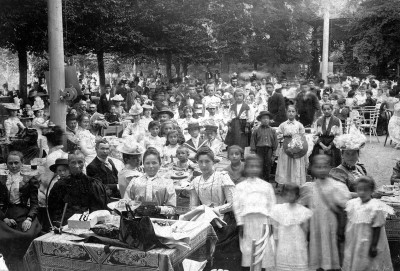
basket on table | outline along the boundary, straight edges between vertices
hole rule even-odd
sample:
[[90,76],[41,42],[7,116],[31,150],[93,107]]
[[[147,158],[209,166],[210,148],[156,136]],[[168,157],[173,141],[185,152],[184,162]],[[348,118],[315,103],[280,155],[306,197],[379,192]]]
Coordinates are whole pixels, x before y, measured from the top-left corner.
[[386,234],[389,242],[390,241],[400,241],[400,203],[395,203],[385,202],[386,204],[392,206],[396,214],[392,215],[388,215],[387,219],[386,220],[386,226],[385,224]]

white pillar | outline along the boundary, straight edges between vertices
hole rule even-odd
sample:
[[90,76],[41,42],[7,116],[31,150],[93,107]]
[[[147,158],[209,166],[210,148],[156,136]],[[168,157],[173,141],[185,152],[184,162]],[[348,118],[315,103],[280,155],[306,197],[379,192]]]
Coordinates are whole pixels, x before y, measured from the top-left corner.
[[324,13],[323,42],[322,63],[322,79],[325,80],[326,85],[327,83],[328,68],[329,56],[329,29],[330,21],[329,23],[330,18],[329,11],[329,3],[327,3],[325,9]]
[[63,43],[62,7],[62,0],[47,0],[48,12],[48,25],[49,47],[50,86],[49,90],[50,98],[50,120],[57,125],[60,125],[64,130],[66,127],[66,106],[64,102],[60,101],[60,90],[64,90],[65,86],[64,50]]

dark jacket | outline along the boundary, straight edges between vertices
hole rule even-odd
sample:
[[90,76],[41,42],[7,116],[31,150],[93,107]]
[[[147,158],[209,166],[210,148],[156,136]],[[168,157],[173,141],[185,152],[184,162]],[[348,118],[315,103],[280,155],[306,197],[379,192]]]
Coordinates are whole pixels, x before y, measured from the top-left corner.
[[[29,210],[27,217],[29,217],[33,219],[37,216],[39,207],[38,201],[38,197],[39,181],[34,177],[24,176],[23,180],[23,184],[20,183],[19,193],[20,191],[20,205],[28,208]],[[1,175],[0,178],[0,220],[4,220],[5,216],[5,210],[11,205],[9,192],[6,185],[7,179],[7,175]],[[28,200],[29,202],[29,209],[28,206]]]
[[271,124],[271,126],[276,127],[278,126],[287,119],[286,115],[285,100],[282,94],[280,93],[275,92],[268,100],[268,110],[273,116],[274,123]]
[[104,93],[102,94],[101,94],[98,106],[98,112],[99,112],[103,114],[109,112],[109,109],[110,107],[113,103],[111,99],[113,96],[111,92],[110,94],[110,98],[108,101],[105,93]]
[[65,203],[69,203],[68,204],[64,221],[64,226],[67,222],[68,218],[75,214],[81,214],[86,211],[92,212],[98,210],[103,210],[107,209],[108,198],[105,186],[98,180],[87,176],[82,173],[81,174],[68,177],[68,178],[57,181],[54,185],[49,194],[48,205],[49,210],[52,221],[61,221],[63,210]]
[[121,196],[118,190],[117,183],[118,185],[118,172],[112,160],[108,158],[107,158],[112,167],[112,171],[102,162],[97,157],[87,166],[86,171],[88,176],[99,180],[111,191],[108,192],[110,196],[120,198]]

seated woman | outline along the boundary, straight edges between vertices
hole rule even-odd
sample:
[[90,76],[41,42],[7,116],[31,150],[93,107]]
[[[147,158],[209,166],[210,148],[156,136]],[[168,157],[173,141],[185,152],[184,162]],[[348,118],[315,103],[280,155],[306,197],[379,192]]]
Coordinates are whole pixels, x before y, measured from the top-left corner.
[[[48,202],[48,207],[52,223],[56,223],[58,227],[59,223],[67,224],[67,220],[76,213],[81,213],[88,211],[92,212],[98,210],[103,210],[107,209],[107,204],[109,200],[107,196],[106,187],[99,180],[89,177],[82,172],[85,164],[85,156],[81,151],[77,150],[68,155],[68,162],[69,170],[71,175],[56,182],[50,192]],[[66,203],[68,204],[64,220],[61,222],[63,210]]]
[[124,130],[122,136],[123,139],[132,135],[144,134],[146,133],[146,129],[141,125],[140,121],[141,113],[143,112],[143,108],[137,103],[135,103],[131,108],[128,113],[132,118],[132,123],[129,123],[125,129]]
[[120,194],[122,197],[125,195],[126,189],[132,179],[133,178],[137,178],[143,175],[142,170],[140,167],[141,157],[144,150],[143,146],[137,143],[130,140],[126,140],[123,144],[121,144],[117,147],[117,151],[121,152],[125,166],[118,174],[118,187]]
[[7,140],[11,137],[15,137],[18,133],[21,130],[25,128],[25,127],[20,120],[17,115],[20,108],[18,105],[14,104],[7,104],[3,106],[8,110],[10,117],[5,120],[4,121],[5,134]]
[[86,165],[89,165],[96,156],[96,152],[95,148],[96,144],[96,136],[91,133],[89,129],[90,129],[90,127],[89,122],[90,124],[89,116],[85,114],[82,114],[77,118],[78,122],[78,127],[76,133],[76,137],[77,137],[79,141],[79,145],[80,149],[84,155],[85,159]]
[[37,237],[41,230],[41,226],[37,218],[38,208],[38,193],[39,183],[37,179],[33,177],[23,176],[21,173],[23,154],[17,151],[11,151],[7,158],[7,167],[10,172],[6,175],[0,175],[0,253],[4,255],[7,264],[17,264],[22,262],[22,259],[32,240]]
[[360,134],[353,134],[350,130],[350,134],[340,135],[335,141],[335,146],[341,150],[342,163],[335,168],[331,168],[329,175],[336,180],[346,184],[350,192],[353,192],[352,196],[356,197],[356,179],[362,176],[366,176],[367,174],[366,170],[363,165],[358,163],[360,154],[360,150],[365,144],[366,139],[364,135]]
[[320,154],[325,154],[331,157],[331,166],[335,167],[341,164],[340,150],[336,148],[335,144],[333,142],[336,136],[342,134],[342,123],[340,119],[332,115],[333,109],[332,104],[324,103],[321,108],[324,116],[320,117],[316,122],[316,127],[318,139],[314,146],[310,160],[311,160],[313,156]]
[[[215,262],[218,262],[218,268],[221,268],[233,270],[232,266],[223,266],[225,261],[219,262],[223,257],[226,258],[228,254],[234,257],[234,253],[228,253],[227,249],[231,252],[240,252],[238,246],[238,242],[236,227],[236,223],[233,212],[232,206],[233,195],[235,191],[235,185],[230,178],[227,172],[223,171],[219,172],[214,170],[214,155],[209,147],[203,146],[198,151],[195,157],[202,175],[195,178],[192,182],[192,187],[190,199],[190,208],[193,209],[200,205],[205,205],[211,208],[215,214],[224,220],[228,225],[222,228],[214,227],[218,236],[218,242],[216,246],[215,258]],[[240,257],[238,257],[237,267],[240,265]],[[236,262],[233,258],[231,262]]]
[[126,190],[124,198],[143,202],[142,205],[135,211],[140,215],[144,215],[154,217],[166,217],[175,215],[176,201],[176,195],[174,186],[172,180],[166,179],[158,173],[161,165],[161,155],[155,148],[149,147],[143,155],[143,165],[145,174],[142,176],[134,179],[133,177]]

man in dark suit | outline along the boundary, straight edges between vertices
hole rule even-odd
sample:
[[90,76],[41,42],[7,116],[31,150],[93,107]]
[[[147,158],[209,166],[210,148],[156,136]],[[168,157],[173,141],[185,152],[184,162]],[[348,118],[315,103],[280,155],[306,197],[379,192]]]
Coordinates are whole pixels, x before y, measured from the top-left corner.
[[310,127],[320,114],[320,104],[318,98],[315,93],[311,91],[309,86],[307,82],[304,82],[301,87],[301,92],[297,94],[296,101],[296,107],[298,116],[298,120],[302,123],[304,127]]
[[100,97],[99,103],[98,106],[98,112],[104,114],[109,112],[109,109],[112,104],[112,100],[110,99],[114,96],[111,93],[111,86],[108,84],[106,84],[105,87],[105,93],[103,93]]
[[277,127],[283,122],[287,119],[286,115],[285,100],[282,94],[276,91],[274,91],[274,87],[272,83],[267,83],[265,87],[266,87],[266,90],[270,96],[268,100],[268,110],[272,115],[271,127]]
[[117,198],[121,198],[117,185],[118,183],[118,172],[112,160],[108,157],[110,150],[110,144],[104,139],[96,142],[96,151],[97,155],[95,159],[87,166],[86,171],[88,176],[100,180],[107,188],[107,192],[108,196]]

